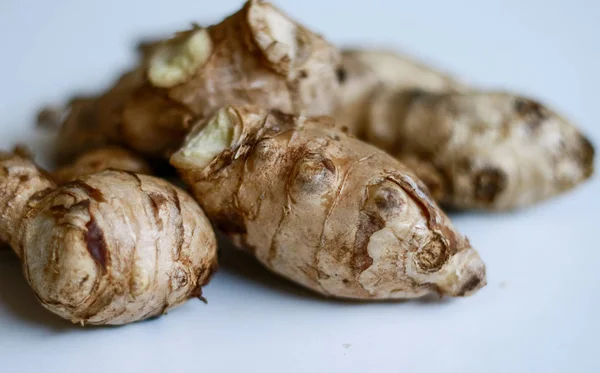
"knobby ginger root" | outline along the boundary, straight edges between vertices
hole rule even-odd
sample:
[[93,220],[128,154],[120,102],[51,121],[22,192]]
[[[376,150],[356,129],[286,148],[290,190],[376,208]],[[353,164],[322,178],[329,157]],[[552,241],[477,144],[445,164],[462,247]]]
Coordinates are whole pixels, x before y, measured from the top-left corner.
[[212,118],[197,124],[180,150],[172,156],[171,161],[203,207],[209,219],[230,236],[237,245],[250,251],[269,269],[319,293],[330,296],[360,299],[412,298],[431,293],[456,296],[469,295],[485,285],[485,266],[466,238],[455,231],[448,219],[432,200],[411,172],[386,153],[345,134],[334,127],[332,119],[327,117],[300,117],[249,107],[229,107],[221,110]]
[[140,86],[144,80],[144,70],[140,68],[125,74],[105,93],[97,97],[83,97],[72,100],[69,105],[68,113],[64,122],[60,127],[56,144],[56,160],[62,164],[70,162],[73,158],[89,150],[124,143],[122,132],[122,114],[125,104],[136,88]]
[[590,142],[567,120],[539,103],[529,99],[502,92],[438,93],[380,91],[374,98],[369,109],[364,136],[367,141],[389,152],[414,169],[417,174],[435,193],[444,205],[462,209],[474,209],[504,210],[527,206],[569,190],[591,176],[593,172],[594,149]]
[[201,297],[201,289],[216,266],[216,240],[210,224],[196,202],[188,195],[165,181],[153,177],[120,171],[108,171],[81,177],[59,187],[43,175],[30,160],[8,153],[0,153],[0,238],[10,244],[22,261],[25,276],[41,303],[49,310],[75,323],[88,324],[123,324],[161,315],[191,297]]
[[75,142],[77,152],[109,143],[121,144],[149,156],[162,157],[178,148],[193,122],[212,113],[225,104],[254,104],[287,112],[314,114],[329,114],[337,105],[338,82],[336,72],[340,59],[339,51],[320,36],[303,27],[269,3],[251,0],[241,10],[217,24],[206,28],[195,26],[189,30],[178,33],[174,38],[142,48],[145,54],[141,67],[121,80],[112,90],[95,100],[75,105],[59,137],[64,144]]
[[366,51],[345,51],[343,55],[344,79],[341,88],[342,103],[336,114],[337,119],[348,126],[353,134],[395,156],[415,171],[418,177],[426,183],[435,199],[445,205],[460,209],[506,210],[527,206],[569,190],[589,177],[593,172],[594,149],[590,142],[567,120],[543,105],[530,99],[507,93],[469,90],[446,75],[389,52]]
[[68,182],[80,176],[89,175],[110,169],[126,171],[141,174],[151,174],[151,168],[144,159],[132,152],[118,147],[107,147],[94,150],[83,154],[72,163],[61,168],[53,173],[54,180],[60,184]]
[[449,75],[432,68],[409,57],[386,50],[368,50],[346,49],[342,51],[342,61],[339,73],[341,89],[339,90],[340,102],[335,115],[338,122],[348,127],[352,133],[360,133],[361,127],[364,123],[372,98],[378,91],[387,89],[410,90],[418,89],[433,92],[460,92],[469,91],[468,87]]

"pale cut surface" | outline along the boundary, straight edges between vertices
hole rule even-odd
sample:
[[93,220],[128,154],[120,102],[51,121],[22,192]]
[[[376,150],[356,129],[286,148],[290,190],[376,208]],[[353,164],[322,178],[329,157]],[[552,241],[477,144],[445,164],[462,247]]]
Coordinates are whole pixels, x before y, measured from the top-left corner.
[[166,158],[178,149],[193,123],[208,116],[226,104],[238,105],[251,104],[293,113],[304,113],[313,115],[330,114],[337,108],[339,86],[336,72],[341,58],[338,50],[321,37],[299,24],[269,3],[255,0],[248,2],[237,12],[215,25],[204,28],[195,26],[189,30],[177,33],[173,38],[144,46],[140,66],[121,80],[110,90],[97,98],[74,104],[59,136],[62,145],[72,141],[71,150],[59,149],[65,159],[65,153],[71,154],[110,144],[122,145],[149,157]]
[[200,67],[207,61],[212,52],[212,42],[207,30],[198,28],[181,35],[158,47],[154,52],[149,62],[148,71],[148,78],[152,84],[158,87],[168,88],[184,82],[190,78],[195,72]]
[[230,125],[231,121],[226,111],[219,111],[202,129],[202,136],[189,136],[189,140],[185,143],[179,151],[194,165],[200,167],[204,167],[214,159],[218,155],[231,144],[234,134],[234,128]]
[[[201,123],[188,137],[181,151],[174,154],[171,161],[203,207],[209,219],[230,236],[237,245],[251,252],[269,269],[319,293],[329,296],[359,299],[396,299],[418,297],[432,292],[452,296],[469,295],[485,285],[485,266],[466,238],[456,232],[443,212],[438,208],[413,174],[392,157],[339,131],[328,117],[301,117],[250,107],[227,107],[219,113],[233,129],[231,143],[207,165],[205,158],[197,155],[202,149],[191,152],[192,144],[204,144],[206,123]],[[205,136],[212,136],[210,128]]]
[[[200,208],[190,196],[161,179],[127,172],[110,170],[78,178],[57,188],[49,182],[42,184],[36,180],[46,180],[30,161],[14,155],[3,153],[1,163],[8,173],[0,178],[0,187],[3,192],[10,192],[19,209],[9,210],[0,217],[1,238],[8,240],[21,258],[25,276],[42,305],[51,311],[75,323],[103,325],[120,325],[161,315],[192,297],[201,297],[201,287],[208,282],[210,275],[216,267],[216,240],[210,224]],[[20,198],[22,190],[29,198]],[[28,193],[35,188],[37,193]]]
[[461,209],[475,209],[505,210],[527,206],[547,199],[571,189],[590,177],[593,172],[594,148],[588,139],[569,121],[536,101],[505,92],[434,93],[382,90],[374,98],[368,113],[368,122],[364,135],[366,140],[403,160],[410,159],[407,163],[426,165],[425,167],[414,166],[415,171],[425,181],[431,180],[433,189],[443,204]]

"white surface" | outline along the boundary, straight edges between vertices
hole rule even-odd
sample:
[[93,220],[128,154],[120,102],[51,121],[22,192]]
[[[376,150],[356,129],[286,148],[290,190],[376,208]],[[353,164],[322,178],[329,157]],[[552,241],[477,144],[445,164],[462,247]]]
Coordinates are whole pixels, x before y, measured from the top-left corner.
[[[600,207],[599,178],[558,199],[521,212],[501,215],[465,214],[453,217],[458,227],[468,235],[488,265],[488,286],[469,299],[368,304],[343,302],[321,299],[269,274],[248,257],[228,249],[222,254],[221,269],[205,291],[209,305],[194,300],[163,318],[119,328],[82,328],[70,325],[40,308],[24,281],[16,261],[0,263],[0,372],[204,372],[567,372],[599,372],[600,332],[598,212]],[[482,85],[513,88],[541,98],[580,124],[598,145],[600,138],[598,119],[600,48],[600,2],[591,0],[569,1],[385,1],[278,1],[282,7],[337,43],[373,43],[397,46]],[[43,159],[45,134],[33,134],[33,121],[37,108],[48,103],[61,103],[74,93],[100,89],[133,60],[132,44],[141,36],[181,27],[189,21],[213,21],[238,7],[240,1],[88,1],[62,0],[44,1],[2,0],[0,7],[0,145],[5,149],[18,140],[40,144],[35,151]]]

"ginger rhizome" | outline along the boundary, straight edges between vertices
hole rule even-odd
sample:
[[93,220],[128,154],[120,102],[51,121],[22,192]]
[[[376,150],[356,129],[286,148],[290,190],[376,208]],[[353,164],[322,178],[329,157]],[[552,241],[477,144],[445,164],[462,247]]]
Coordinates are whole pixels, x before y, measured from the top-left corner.
[[46,177],[30,160],[11,153],[0,153],[0,204],[2,211],[0,218],[0,239],[9,243],[21,260],[25,276],[42,305],[51,311],[75,323],[88,324],[124,324],[160,315],[181,304],[189,298],[201,296],[201,288],[208,280],[216,265],[216,240],[211,225],[198,205],[189,195],[165,181],[152,177],[128,172],[111,170],[80,177],[59,187]]
[[468,90],[467,86],[445,73],[436,70],[409,57],[386,50],[371,50],[343,49],[342,54],[342,61],[339,71],[340,75],[339,106],[335,114],[336,120],[349,128],[352,134],[360,134],[370,107],[372,98],[378,91],[393,89],[411,90],[416,89],[434,92],[462,92]]
[[342,104],[336,114],[337,118],[360,138],[390,153],[414,170],[418,177],[426,183],[436,200],[447,206],[460,209],[508,210],[534,204],[571,189],[588,178],[593,172],[594,148],[588,139],[568,120],[540,103],[528,98],[504,92],[490,92],[470,90],[446,75],[390,52],[372,51],[345,51],[343,55],[345,79],[341,86]]
[[[63,159],[91,148],[112,144],[121,144],[150,157],[163,157],[177,149],[193,123],[227,104],[252,104],[294,113],[329,114],[337,107],[338,80],[336,73],[340,60],[339,51],[320,36],[303,27],[269,3],[253,0],[247,2],[241,10],[215,25],[205,28],[197,26],[177,34],[173,38],[145,46],[142,62],[136,70],[124,76],[111,90],[97,98],[75,102],[61,132],[59,148]],[[71,143],[69,150],[62,144]]]
[[331,118],[296,116],[250,107],[226,107],[208,120],[198,123],[171,161],[202,206],[208,217],[238,245],[253,253],[266,267],[310,289],[328,296],[361,299],[413,298],[432,293],[455,296],[469,295],[485,285],[485,266],[466,238],[459,234],[410,171],[386,153],[345,134],[335,127]]

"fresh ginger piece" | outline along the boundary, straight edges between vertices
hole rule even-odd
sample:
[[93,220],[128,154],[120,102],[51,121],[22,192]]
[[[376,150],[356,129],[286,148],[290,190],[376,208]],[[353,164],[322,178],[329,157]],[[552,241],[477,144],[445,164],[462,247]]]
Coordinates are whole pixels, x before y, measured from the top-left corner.
[[569,190],[588,178],[593,172],[594,149],[590,142],[567,120],[543,105],[530,99],[509,93],[480,91],[469,89],[446,74],[392,52],[371,50],[345,50],[343,54],[343,80],[340,91],[341,103],[335,118],[360,138],[392,154],[412,169],[428,187],[436,200],[446,206],[461,209],[509,210],[537,203]]
[[60,184],[68,182],[80,176],[89,175],[110,169],[126,171],[141,174],[151,174],[151,168],[144,159],[132,152],[118,147],[107,147],[94,150],[83,154],[72,163],[61,168],[53,173],[54,180]]
[[[192,123],[212,113],[226,104],[252,104],[294,113],[319,114],[331,114],[337,105],[337,90],[339,86],[336,73],[340,60],[339,51],[320,36],[308,30],[267,2],[250,0],[240,10],[218,24],[205,28],[197,26],[177,34],[171,39],[144,46],[141,66],[132,75],[133,79],[121,80],[113,89],[86,105],[86,110],[76,106],[67,120],[60,136],[60,149],[67,154],[110,144],[119,144],[151,157],[166,157],[180,146]],[[75,142],[74,150],[64,149],[68,142]]]
[[417,159],[429,167],[414,167],[415,173],[427,184],[429,179],[438,184],[439,200],[442,204],[459,209],[507,210],[527,206],[547,199],[569,190],[590,177],[593,172],[594,148],[588,139],[566,119],[539,103],[530,99],[503,92],[433,93],[382,90],[373,97],[363,135],[367,141],[396,156],[403,161],[407,158]]
[[148,176],[112,170],[80,177],[59,187],[51,181],[29,160],[11,153],[0,153],[0,205],[4,207],[0,220],[0,238],[10,244],[21,259],[25,276],[42,305],[54,313],[75,323],[100,325],[105,324],[120,325],[160,315],[181,304],[191,297],[201,297],[201,288],[216,267],[216,240],[211,225],[196,202],[187,194],[163,180]]
[[329,117],[294,116],[252,107],[227,107],[195,126],[182,147],[171,160],[213,223],[230,236],[237,245],[250,251],[269,269],[310,289],[328,296],[359,299],[376,299],[411,298],[433,293],[455,296],[469,295],[485,285],[485,266],[466,238],[456,232],[448,219],[409,170],[386,153],[341,132]]
[[371,101],[372,96],[382,89],[409,90],[423,90],[431,92],[466,92],[469,88],[448,74],[439,71],[407,56],[399,54],[389,50],[377,49],[343,49],[342,54],[342,63],[338,72],[340,79],[340,103],[335,115],[337,121],[348,127],[352,133],[361,134]]

